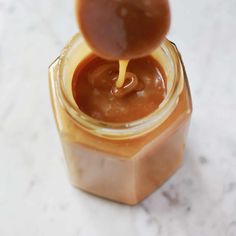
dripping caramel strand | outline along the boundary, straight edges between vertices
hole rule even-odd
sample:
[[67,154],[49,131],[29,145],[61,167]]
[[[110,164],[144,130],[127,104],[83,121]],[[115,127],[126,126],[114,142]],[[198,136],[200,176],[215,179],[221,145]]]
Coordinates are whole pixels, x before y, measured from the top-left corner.
[[119,60],[119,76],[116,82],[116,87],[118,88],[122,88],[125,82],[126,72],[128,66],[129,60]]

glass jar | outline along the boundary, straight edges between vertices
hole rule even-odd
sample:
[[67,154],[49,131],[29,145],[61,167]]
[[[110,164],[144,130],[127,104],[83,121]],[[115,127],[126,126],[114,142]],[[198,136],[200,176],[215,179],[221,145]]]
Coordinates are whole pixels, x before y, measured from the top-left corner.
[[86,115],[79,109],[74,100],[72,93],[72,80],[74,72],[79,63],[87,56],[92,53],[82,37],[77,33],[65,48],[60,57],[55,60],[49,68],[49,80],[52,105],[56,123],[62,143],[71,181],[73,185],[87,192],[115,201],[132,205],[137,204],[165,182],[182,164],[187,131],[189,125],[192,109],[191,97],[187,79],[181,57],[175,45],[166,39],[161,46],[154,51],[152,55],[162,66],[166,74],[167,82],[167,96],[156,111],[144,118],[130,123],[108,123],[96,120]]

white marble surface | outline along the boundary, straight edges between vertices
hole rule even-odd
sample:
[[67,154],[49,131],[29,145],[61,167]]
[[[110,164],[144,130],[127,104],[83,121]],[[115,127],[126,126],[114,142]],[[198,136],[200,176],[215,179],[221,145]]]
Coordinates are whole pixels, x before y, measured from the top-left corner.
[[176,42],[183,55],[191,85],[194,103],[194,113],[187,147],[185,164],[177,174],[161,188],[139,205],[134,207],[124,206],[94,197],[74,189],[69,183],[64,166],[63,155],[52,116],[49,99],[47,79],[47,67],[59,53],[65,43],[77,31],[73,16],[73,1],[61,0],[0,0],[0,236],[112,236],[236,236],[236,230],[236,81],[235,77],[236,63],[236,0],[171,0],[173,12],[173,23],[169,38]]

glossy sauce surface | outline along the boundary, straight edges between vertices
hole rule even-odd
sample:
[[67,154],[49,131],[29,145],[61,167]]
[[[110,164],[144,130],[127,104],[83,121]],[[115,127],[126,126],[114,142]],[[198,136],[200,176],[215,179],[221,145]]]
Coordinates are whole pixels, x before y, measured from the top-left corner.
[[168,0],[77,0],[76,11],[77,18],[80,26],[80,29],[87,42],[96,54],[104,58],[115,60],[131,59],[149,55],[161,42],[163,40],[169,29],[170,23],[170,12]]
[[120,89],[116,87],[116,82],[118,77],[119,69],[118,62],[105,60],[93,55],[91,55],[78,65],[73,77],[72,88],[74,98],[79,108],[88,115],[98,120],[117,123],[135,121],[148,115],[158,108],[165,97],[166,93],[166,81],[163,70],[157,61],[150,56],[138,59],[131,60],[128,66],[126,74],[126,78],[124,86]]

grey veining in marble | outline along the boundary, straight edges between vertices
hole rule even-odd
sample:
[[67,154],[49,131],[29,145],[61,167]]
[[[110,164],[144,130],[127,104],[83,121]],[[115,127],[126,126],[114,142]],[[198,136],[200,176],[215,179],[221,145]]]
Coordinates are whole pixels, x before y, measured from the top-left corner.
[[50,108],[47,78],[47,67],[58,55],[63,46],[77,30],[73,14],[73,1],[61,0],[20,0],[0,0],[0,236],[46,236],[50,235],[65,236],[193,236],[236,236],[236,85],[235,73],[236,67],[236,0],[171,0],[173,17],[173,23],[169,38],[177,44],[184,59],[191,86],[194,104],[193,118],[187,146],[185,163],[178,173],[161,188],[140,204],[134,207],[125,206],[100,199],[74,189],[69,183],[65,169],[63,156]]

